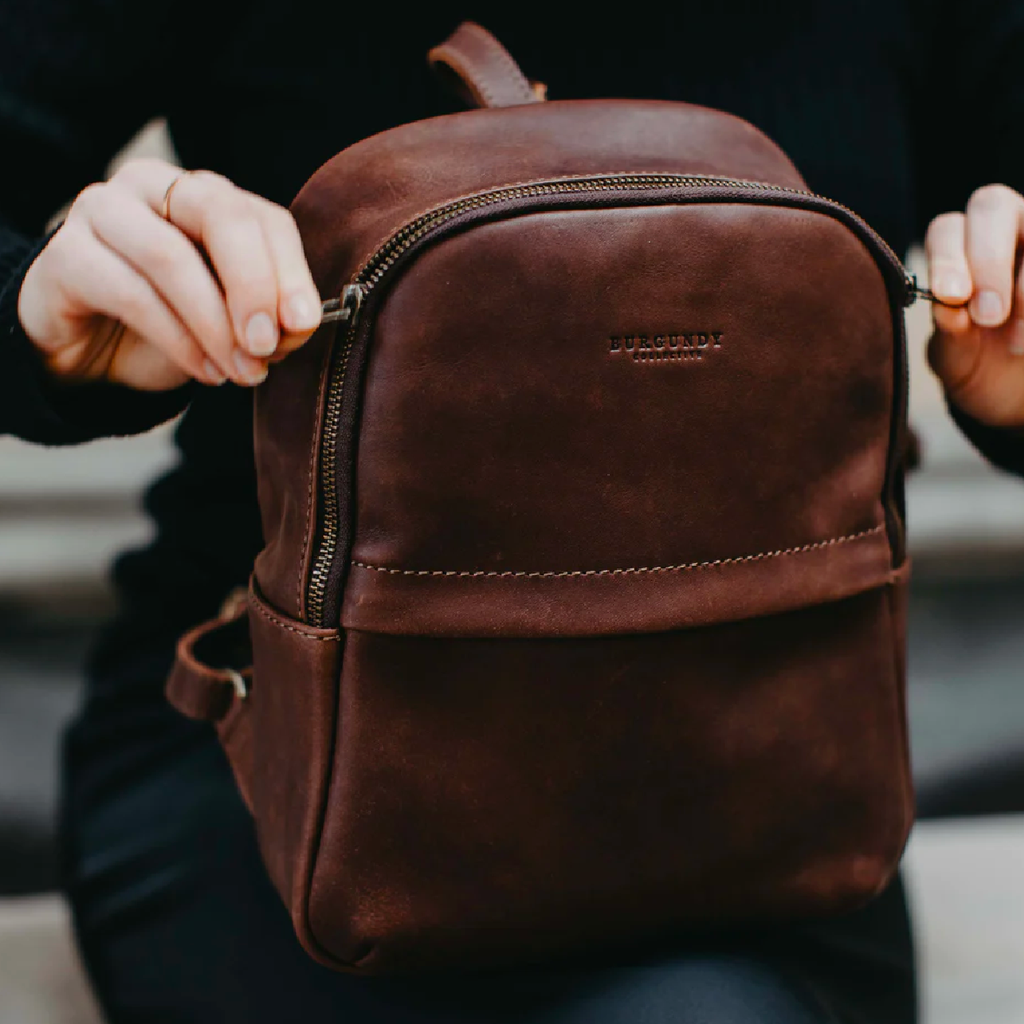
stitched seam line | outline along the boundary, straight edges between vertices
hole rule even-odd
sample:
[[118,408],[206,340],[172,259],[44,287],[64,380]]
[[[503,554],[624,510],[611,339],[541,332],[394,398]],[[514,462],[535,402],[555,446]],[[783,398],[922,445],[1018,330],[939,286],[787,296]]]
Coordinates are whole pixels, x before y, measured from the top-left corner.
[[473,86],[483,101],[483,107],[492,108],[498,105],[496,95],[491,88],[488,78],[486,56],[485,54],[480,67],[471,57],[469,61],[469,77]]
[[274,625],[294,633],[306,639],[322,642],[338,642],[342,638],[337,633],[330,635],[322,636],[310,633],[295,626],[277,617],[256,602],[255,598],[249,601],[249,607]]
[[883,532],[884,524],[864,531],[800,546],[728,558],[664,566],[654,566],[562,571],[547,571],[425,570],[403,569],[352,561],[352,566],[392,575],[441,577],[544,578],[584,577],[647,574],[704,570],[760,561],[811,552],[856,541]]

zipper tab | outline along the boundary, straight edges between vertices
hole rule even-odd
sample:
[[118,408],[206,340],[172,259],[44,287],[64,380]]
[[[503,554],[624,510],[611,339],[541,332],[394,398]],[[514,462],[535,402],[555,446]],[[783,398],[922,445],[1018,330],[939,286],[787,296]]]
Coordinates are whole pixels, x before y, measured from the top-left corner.
[[364,286],[358,283],[346,285],[343,289],[341,297],[323,301],[321,323],[327,323],[337,321],[352,322],[361,307],[365,292]]
[[921,295],[922,290],[918,282],[916,274],[904,269],[904,280],[906,288],[906,294],[904,304],[906,308],[913,305]]
[[967,303],[950,303],[941,299],[930,289],[919,284],[916,274],[905,270],[905,279],[907,287],[907,295],[905,303],[908,307],[920,299],[948,308],[955,309],[963,308]]

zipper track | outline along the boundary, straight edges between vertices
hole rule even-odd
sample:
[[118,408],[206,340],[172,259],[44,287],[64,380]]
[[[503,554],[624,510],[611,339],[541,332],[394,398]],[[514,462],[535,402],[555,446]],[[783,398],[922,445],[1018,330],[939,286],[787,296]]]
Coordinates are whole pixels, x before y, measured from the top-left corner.
[[[904,283],[903,306],[912,302],[919,290],[916,281],[886,241],[869,227],[858,214],[843,205],[810,191],[736,178],[649,173],[567,178],[486,190],[434,208],[402,226],[366,259],[340,297],[324,304],[323,322],[342,321],[346,329],[341,349],[332,357],[319,453],[320,526],[306,593],[305,618],[311,625],[327,627],[326,596],[340,537],[337,462],[337,448],[350,360],[359,327],[359,311],[369,293],[375,289],[401,257],[439,227],[468,212],[518,200],[575,193],[629,192],[663,189],[707,188],[772,193],[780,197],[801,198],[843,213],[845,222],[850,222],[875,243]],[[902,423],[894,417],[889,464],[896,463],[895,440],[902,432]],[[903,392],[897,412],[904,415],[907,371],[905,355],[900,354]],[[891,491],[894,467],[887,472],[886,488]],[[893,337],[897,348],[901,343],[898,337]]]

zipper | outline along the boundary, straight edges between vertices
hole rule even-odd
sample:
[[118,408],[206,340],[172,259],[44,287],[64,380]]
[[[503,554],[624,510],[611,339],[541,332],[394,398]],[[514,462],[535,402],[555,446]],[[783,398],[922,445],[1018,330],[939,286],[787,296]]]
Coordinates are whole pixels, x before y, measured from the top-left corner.
[[[913,303],[919,297],[937,301],[906,268],[890,246],[851,209],[813,192],[748,180],[713,176],[648,173],[554,179],[478,192],[436,207],[402,226],[368,257],[339,296],[323,303],[322,323],[339,322],[345,335],[340,344],[336,341],[331,359],[319,454],[318,526],[306,593],[305,618],[311,625],[322,627],[333,625],[339,612],[328,595],[340,591],[343,573],[336,556],[347,551],[349,538],[341,536],[350,519],[348,482],[338,479],[338,439],[346,420],[354,427],[355,409],[349,398],[353,376],[352,357],[368,320],[367,310],[381,281],[417,247],[443,230],[456,228],[538,200],[557,206],[574,205],[574,197],[613,197],[623,193],[650,193],[650,204],[695,199],[691,191],[714,190],[714,201],[752,201],[755,196],[782,205],[813,208],[832,215],[854,231],[881,258],[889,270],[894,312]],[[894,336],[902,393],[896,395],[886,479],[886,519],[896,565],[903,560],[902,530],[895,508],[894,486],[900,453],[896,450],[903,435],[908,379],[902,326]],[[669,196],[659,200],[653,193],[668,192]]]
[[[320,483],[323,506],[319,532],[318,554],[312,565],[306,598],[306,619],[317,626],[324,621],[324,600],[328,584],[329,564],[322,555],[335,549],[338,543],[340,521],[337,508],[337,443],[342,402],[332,396],[328,398],[322,427],[319,453]],[[344,383],[347,362],[351,349],[351,331],[362,303],[364,292],[360,284],[346,285],[339,299],[326,300],[323,305],[321,322],[343,321],[349,323],[350,335],[346,340],[338,385],[339,392]],[[328,502],[327,495],[333,495],[334,502]]]
[[920,285],[916,275],[907,271],[906,275],[909,294],[908,306],[918,299],[924,300],[951,309],[959,309],[967,306],[967,300],[957,303],[949,302],[939,297],[929,288]]

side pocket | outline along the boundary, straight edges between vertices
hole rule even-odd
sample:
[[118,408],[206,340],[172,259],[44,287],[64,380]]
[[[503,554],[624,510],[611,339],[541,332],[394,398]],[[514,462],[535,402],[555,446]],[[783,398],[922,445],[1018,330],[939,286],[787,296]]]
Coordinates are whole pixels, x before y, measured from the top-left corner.
[[299,938],[312,954],[321,957],[307,925],[307,896],[312,865],[321,832],[325,797],[332,758],[342,637],[337,630],[314,628],[282,616],[262,600],[254,577],[248,594],[248,611],[252,642],[254,673],[249,711],[251,718],[251,795],[262,855],[275,885],[289,909]]

